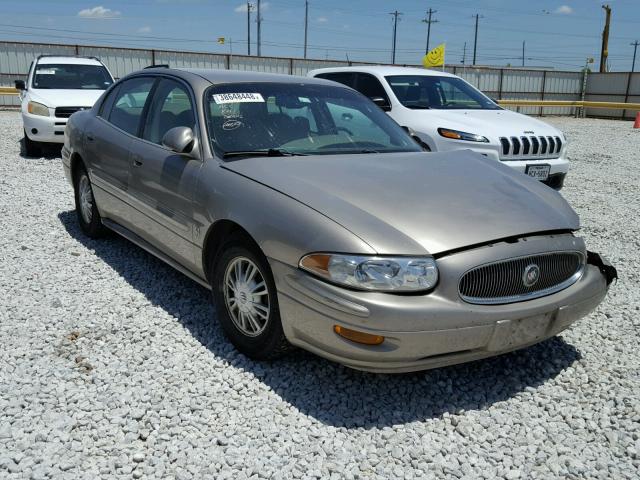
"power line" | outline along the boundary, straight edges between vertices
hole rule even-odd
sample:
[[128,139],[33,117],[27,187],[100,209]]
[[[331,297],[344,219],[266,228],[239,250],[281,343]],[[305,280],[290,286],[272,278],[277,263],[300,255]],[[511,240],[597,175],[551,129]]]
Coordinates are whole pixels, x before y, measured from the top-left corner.
[[422,20],[423,23],[427,23],[428,27],[427,28],[427,32],[426,49],[425,54],[429,54],[430,35],[431,25],[432,23],[436,23],[438,22],[437,18],[432,20],[432,14],[437,13],[437,11],[430,8],[427,12],[428,17]]

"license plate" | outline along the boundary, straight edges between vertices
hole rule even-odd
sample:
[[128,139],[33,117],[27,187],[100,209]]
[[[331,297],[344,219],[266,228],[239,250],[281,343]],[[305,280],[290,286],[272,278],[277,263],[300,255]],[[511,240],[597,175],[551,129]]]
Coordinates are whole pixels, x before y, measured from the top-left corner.
[[550,165],[527,165],[524,173],[531,177],[542,181],[547,180],[549,175],[550,169]]

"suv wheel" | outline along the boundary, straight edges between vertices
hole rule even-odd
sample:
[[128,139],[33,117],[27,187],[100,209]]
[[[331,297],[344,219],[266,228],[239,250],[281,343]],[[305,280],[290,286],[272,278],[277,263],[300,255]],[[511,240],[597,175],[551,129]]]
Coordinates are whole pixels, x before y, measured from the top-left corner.
[[240,352],[254,359],[271,359],[280,356],[290,349],[290,345],[283,334],[275,285],[267,260],[261,252],[242,237],[237,235],[223,246],[212,273],[212,290],[218,318],[224,332],[231,342]]
[[74,177],[74,187],[76,211],[79,224],[84,233],[91,238],[98,238],[104,236],[106,229],[102,223],[102,219],[96,205],[90,180],[85,167],[80,165]]
[[42,147],[40,143],[32,140],[27,136],[26,129],[24,132],[24,149],[26,157],[40,157],[42,154]]

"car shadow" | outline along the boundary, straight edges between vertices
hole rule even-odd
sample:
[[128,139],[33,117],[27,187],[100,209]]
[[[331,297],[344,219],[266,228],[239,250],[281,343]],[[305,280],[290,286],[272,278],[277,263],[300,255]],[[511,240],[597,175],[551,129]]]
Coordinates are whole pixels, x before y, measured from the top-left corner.
[[83,235],[77,223],[74,210],[58,214],[63,226],[72,237],[91,250],[152,303],[176,318],[193,336],[213,354],[229,364],[252,374],[293,407],[327,425],[351,428],[369,428],[390,426],[473,410],[482,410],[498,402],[507,400],[528,388],[538,387],[581,358],[580,352],[558,336],[523,350],[465,364],[410,374],[384,375],[355,371],[300,350],[276,361],[256,362],[237,352],[224,337],[217,323],[207,290],[133,244],[114,234],[105,239],[93,240]]
[[24,159],[38,159],[43,158],[48,160],[57,159],[61,158],[61,154],[62,144],[50,143],[45,144],[41,144],[41,154],[37,156],[28,156],[26,153],[24,143],[24,137],[18,141],[20,157]]

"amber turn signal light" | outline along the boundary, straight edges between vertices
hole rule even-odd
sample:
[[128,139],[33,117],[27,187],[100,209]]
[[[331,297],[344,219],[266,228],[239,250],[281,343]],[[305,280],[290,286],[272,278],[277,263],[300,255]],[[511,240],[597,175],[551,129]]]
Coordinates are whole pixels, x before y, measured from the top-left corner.
[[334,325],[334,332],[342,337],[354,342],[367,345],[377,345],[381,344],[384,340],[384,336],[370,334],[346,328],[338,325]]

